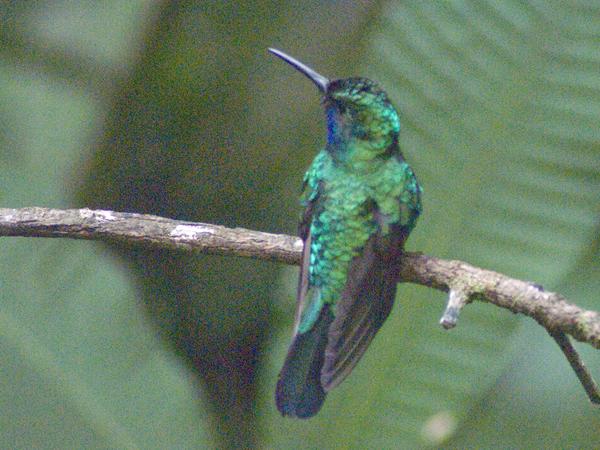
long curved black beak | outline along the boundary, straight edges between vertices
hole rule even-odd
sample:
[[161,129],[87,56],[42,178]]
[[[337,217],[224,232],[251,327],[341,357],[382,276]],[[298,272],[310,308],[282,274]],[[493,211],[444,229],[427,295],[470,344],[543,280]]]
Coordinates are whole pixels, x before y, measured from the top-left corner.
[[311,80],[317,87],[321,92],[325,93],[329,84],[329,80],[325,77],[319,74],[304,64],[292,57],[279,50],[272,48],[268,48],[268,51],[280,58],[292,66]]

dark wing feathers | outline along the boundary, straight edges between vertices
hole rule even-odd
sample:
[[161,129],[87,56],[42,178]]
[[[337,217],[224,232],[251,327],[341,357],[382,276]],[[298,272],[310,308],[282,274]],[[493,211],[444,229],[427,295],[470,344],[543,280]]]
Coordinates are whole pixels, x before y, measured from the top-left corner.
[[305,239],[303,237],[304,244],[298,284],[296,300],[296,307],[294,327],[294,332],[296,332],[300,323],[301,315],[306,306],[307,296],[309,285],[309,273],[310,255],[311,237],[309,232]]
[[398,279],[398,257],[408,233],[403,227],[392,227],[391,232],[387,237],[378,232],[368,240],[360,255],[354,258],[351,264],[345,288],[335,310],[335,318],[331,325],[328,338],[328,344],[325,351],[325,359],[321,374],[321,382],[326,392],[340,384],[354,368],[370,344],[373,338],[391,311],[394,301]]
[[[309,289],[309,271],[310,259],[311,237],[310,230],[313,216],[319,199],[322,186],[319,185],[317,191],[310,202],[308,202],[302,216],[298,229],[298,233],[303,242],[303,248],[297,292],[296,310],[294,332],[298,327],[302,312],[306,305],[308,289]],[[306,182],[302,189],[307,189]]]
[[[306,307],[309,284],[309,273],[311,238],[310,228],[318,197],[318,192],[307,204],[299,226],[299,234],[304,244],[298,284],[294,334],[285,362],[279,374],[275,397],[277,407],[281,414],[301,418],[307,418],[316,414],[321,407],[326,396],[320,381],[329,328],[334,317],[327,304],[321,311],[317,320],[311,329],[305,333],[299,334],[297,332],[302,313]],[[305,183],[304,189],[308,188]]]

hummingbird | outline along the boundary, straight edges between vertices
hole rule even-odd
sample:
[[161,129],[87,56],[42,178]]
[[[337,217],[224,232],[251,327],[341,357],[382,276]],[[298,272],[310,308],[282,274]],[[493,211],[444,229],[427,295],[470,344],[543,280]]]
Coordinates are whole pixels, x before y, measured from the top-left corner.
[[277,383],[275,397],[277,407],[282,415],[303,418],[313,417],[321,409],[327,393],[340,384],[355,367],[389,314],[394,302],[403,247],[421,212],[421,189],[413,172],[401,153],[398,140],[400,129],[399,115],[386,94],[374,81],[360,77],[330,80],[280,50],[269,48],[270,52],[289,64],[310,79],[320,91],[326,118],[327,138],[325,146],[316,156],[304,177],[301,200],[304,210],[299,226],[299,235],[304,242],[298,287],[294,330],[291,344]]

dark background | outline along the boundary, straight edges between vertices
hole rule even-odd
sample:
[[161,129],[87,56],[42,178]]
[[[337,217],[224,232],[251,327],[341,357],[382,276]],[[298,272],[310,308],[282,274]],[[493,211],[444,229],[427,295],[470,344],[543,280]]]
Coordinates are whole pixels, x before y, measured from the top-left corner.
[[[90,207],[147,213],[280,233],[294,233],[299,212],[298,195],[303,173],[324,139],[324,123],[315,86],[265,51],[268,46],[278,47],[332,78],[361,75],[380,81],[401,112],[401,146],[424,187],[424,213],[407,248],[466,261],[558,290],[582,307],[600,310],[600,5],[596,2],[382,1],[378,2],[316,1],[172,2],[168,1],[0,2],[0,206]],[[330,395],[320,415],[309,421],[282,419],[274,409],[273,389],[292,329],[296,269],[252,260],[111,249],[90,243],[56,240],[2,238],[0,249],[0,448],[188,448],[192,447],[331,448],[503,447],[538,448],[593,447],[600,441],[600,410],[591,406],[562,354],[540,326],[488,305],[476,304],[465,309],[457,329],[447,333],[438,326],[445,295],[421,287],[401,285],[395,310],[353,376]],[[599,353],[587,345],[577,345],[593,373],[600,377]]]

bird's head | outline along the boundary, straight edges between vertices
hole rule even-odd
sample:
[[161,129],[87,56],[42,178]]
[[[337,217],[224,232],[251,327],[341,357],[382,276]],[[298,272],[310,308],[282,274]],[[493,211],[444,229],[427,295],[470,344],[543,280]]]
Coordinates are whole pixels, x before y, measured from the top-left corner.
[[302,63],[277,49],[269,49],[269,51],[285,61],[309,78],[323,94],[322,102],[326,110],[328,138],[327,147],[332,153],[342,157],[354,153],[358,154],[357,149],[366,158],[394,151],[397,146],[397,141],[400,128],[400,123],[398,114],[385,92],[374,82],[365,78],[350,78],[335,80],[329,80]]

